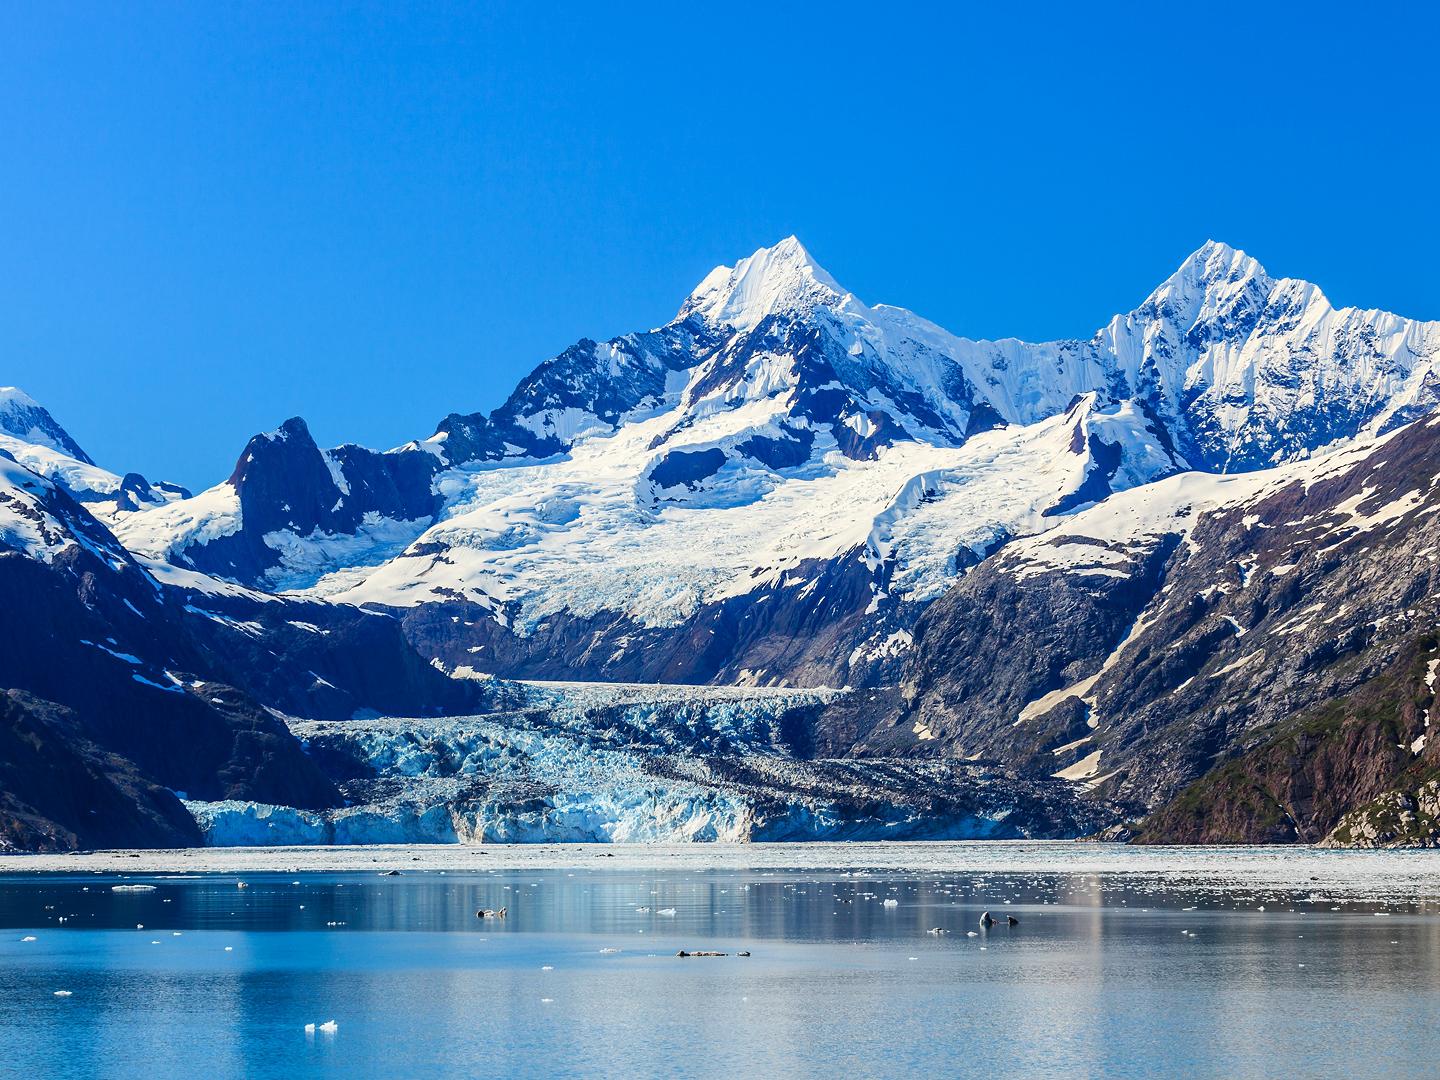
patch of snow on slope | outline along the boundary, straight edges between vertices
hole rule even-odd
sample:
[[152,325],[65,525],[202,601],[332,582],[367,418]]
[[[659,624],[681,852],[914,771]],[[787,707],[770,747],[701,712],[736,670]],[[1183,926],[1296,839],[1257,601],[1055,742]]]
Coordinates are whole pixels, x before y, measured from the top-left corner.
[[158,561],[169,561],[190,544],[203,543],[237,533],[242,526],[242,515],[238,492],[226,481],[191,497],[124,518],[115,525],[116,536],[132,551]]

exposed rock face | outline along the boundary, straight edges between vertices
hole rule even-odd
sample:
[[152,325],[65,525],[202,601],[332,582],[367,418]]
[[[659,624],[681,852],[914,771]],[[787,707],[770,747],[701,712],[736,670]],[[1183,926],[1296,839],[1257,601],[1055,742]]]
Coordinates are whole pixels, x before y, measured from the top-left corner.
[[439,658],[449,671],[465,667],[502,672],[513,678],[552,678],[561,673],[571,678],[598,681],[749,685],[782,682],[799,685],[845,685],[853,669],[865,668],[867,681],[882,678],[875,669],[888,662],[892,679],[898,672],[898,653],[852,656],[874,594],[872,573],[858,553],[847,559],[797,564],[785,578],[749,594],[701,606],[680,626],[654,627],[608,610],[584,617],[558,612],[523,638],[492,618],[489,608],[463,601],[429,603],[397,612],[419,652]]
[[[1035,569],[1021,557],[1009,557],[1004,551],[981,564],[927,611],[916,629],[916,658],[906,671],[902,691],[912,703],[914,723],[929,734],[926,741],[966,756],[976,753],[1016,760],[1016,764],[1046,775],[1057,768],[1052,750],[1091,735],[1088,693],[1096,675],[1161,587],[1165,567],[1178,543],[1177,535],[1163,534],[1118,553],[1125,570],[1101,577],[1073,573],[1067,569]],[[1062,536],[1051,543],[1066,545]]]
[[351,444],[323,451],[316,446],[303,419],[293,417],[275,431],[252,438],[227,481],[195,498],[163,507],[157,514],[120,519],[116,526],[127,544],[139,551],[190,569],[266,588],[285,587],[300,563],[303,577],[335,565],[381,559],[409,542],[432,520],[441,503],[431,484],[440,464],[434,455],[410,447],[384,454]]
[[101,748],[84,735],[84,727],[73,713],[21,691],[11,690],[0,693],[0,852],[18,850],[49,851],[122,846],[173,847],[199,844],[202,836],[194,820],[172,791],[143,778],[130,760]]
[[[1433,653],[1436,642],[1430,638],[1405,651],[1392,667],[1350,694],[1281,724],[1191,785],[1149,818],[1138,839],[1143,843],[1315,843],[1329,838],[1332,846],[1426,835],[1418,819],[1399,816],[1388,822],[1387,808],[1402,802],[1413,812],[1416,801],[1391,788],[1414,781],[1415,774],[1434,773],[1433,756],[1411,749],[1426,728],[1426,708],[1433,699],[1425,686],[1423,656]],[[1370,804],[1371,810],[1350,810]]]
[[1400,790],[1389,791],[1372,802],[1348,812],[1320,845],[1327,847],[1440,847],[1440,779],[1431,779],[1421,784],[1412,791]]
[[[983,752],[1021,768],[1064,774],[1140,811],[1160,808],[1141,838],[1156,841],[1319,841],[1348,808],[1379,796],[1425,756],[1427,711],[1433,695],[1440,498],[1440,427],[1415,423],[1377,445],[1230,482],[1223,496],[1186,489],[1186,477],[1158,484],[1142,508],[1121,499],[1080,515],[1056,533],[1011,546],[978,569],[927,613],[916,636],[922,647],[904,682],[917,724],[954,752]],[[984,671],[997,673],[990,691]]]

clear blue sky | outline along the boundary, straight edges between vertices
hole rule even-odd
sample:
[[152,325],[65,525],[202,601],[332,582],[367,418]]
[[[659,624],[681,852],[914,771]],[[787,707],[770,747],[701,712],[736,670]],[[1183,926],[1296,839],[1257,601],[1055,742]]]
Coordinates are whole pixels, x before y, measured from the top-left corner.
[[1435,77],[1436,5],[1364,4],[975,5],[605,5],[613,10],[545,4],[9,3],[0,11],[0,381],[27,387],[105,464],[202,487],[226,476],[248,435],[300,413],[323,441],[389,446],[428,433],[444,413],[493,408],[527,369],[582,336],[603,337],[664,322],[706,270],[794,232],[841,282],[869,301],[902,304],[968,336],[1087,336],[1113,312],[1130,308],[1209,236],[1246,248],[1273,272],[1316,280],[1335,301],[1440,319],[1440,96]]

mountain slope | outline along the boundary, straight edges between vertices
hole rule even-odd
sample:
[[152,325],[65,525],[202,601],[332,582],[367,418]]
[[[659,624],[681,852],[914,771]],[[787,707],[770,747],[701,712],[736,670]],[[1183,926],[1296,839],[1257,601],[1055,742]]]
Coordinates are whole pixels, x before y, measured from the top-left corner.
[[1426,683],[1439,620],[1440,428],[1433,419],[1305,461],[1242,477],[1179,476],[1102,502],[1051,533],[1015,544],[984,564],[927,612],[917,632],[918,651],[903,684],[911,710],[904,715],[935,749],[954,754],[984,753],[1036,775],[1055,774],[1144,811],[1166,806],[1194,780],[1203,786],[1183,796],[1191,810],[1163,810],[1146,835],[1153,840],[1320,840],[1355,802],[1374,799],[1424,756],[1433,686]]

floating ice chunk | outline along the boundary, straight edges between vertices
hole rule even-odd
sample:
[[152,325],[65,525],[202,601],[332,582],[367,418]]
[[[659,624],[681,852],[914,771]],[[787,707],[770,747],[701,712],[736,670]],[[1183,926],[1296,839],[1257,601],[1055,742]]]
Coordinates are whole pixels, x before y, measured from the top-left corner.
[[884,900],[882,906],[887,907],[898,907],[898,899],[889,898]]
[[672,907],[670,908],[659,909],[656,914],[663,916],[674,916],[676,913],[676,909]]
[[332,1019],[320,1024],[318,1029],[320,1032],[332,1034],[338,1030],[338,1023]]
[[143,892],[154,891],[157,887],[153,885],[143,884],[123,884],[112,886],[112,892]]
[[55,991],[53,996],[60,997],[67,997],[72,996],[72,992],[64,989]]
[[33,942],[37,940],[36,936],[32,935],[29,935],[22,937],[21,942]]

